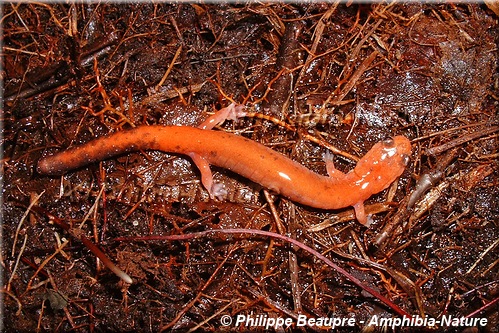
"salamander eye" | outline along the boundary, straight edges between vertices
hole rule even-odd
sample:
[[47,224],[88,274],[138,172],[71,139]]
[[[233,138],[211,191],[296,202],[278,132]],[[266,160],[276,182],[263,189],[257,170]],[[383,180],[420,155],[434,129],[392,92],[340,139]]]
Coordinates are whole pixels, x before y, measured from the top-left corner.
[[410,156],[406,154],[402,154],[402,156],[401,154],[402,162],[405,166],[406,165],[408,164],[410,160]]
[[393,139],[392,138],[388,138],[388,139],[383,140],[383,144],[387,147],[391,147],[395,146],[395,143]]

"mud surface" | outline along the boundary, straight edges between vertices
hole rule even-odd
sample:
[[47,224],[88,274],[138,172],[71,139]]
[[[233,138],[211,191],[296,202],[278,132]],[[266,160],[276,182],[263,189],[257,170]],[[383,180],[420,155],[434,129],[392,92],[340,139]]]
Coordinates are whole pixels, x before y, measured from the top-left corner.
[[[234,323],[238,314],[266,318],[329,317],[354,318],[354,330],[372,330],[367,325],[373,316],[394,318],[403,313],[421,317],[487,318],[487,326],[438,327],[439,332],[498,332],[498,153],[498,7],[475,4],[398,4],[394,5],[324,4],[82,4],[4,4],[2,21],[4,30],[3,209],[2,247],[4,330],[22,332],[74,332],[243,331],[246,326]],[[225,123],[215,130],[239,134],[274,149],[322,175],[327,175],[323,155],[333,149],[335,168],[347,173],[376,142],[399,134],[411,139],[412,155],[403,175],[389,188],[364,202],[373,221],[369,229],[355,221],[352,207],[328,212],[293,203],[223,168],[212,168],[214,179],[228,191],[221,201],[210,199],[190,158],[156,151],[131,152],[57,176],[43,176],[35,169],[39,158],[111,133],[142,125],[196,125],[232,101],[247,105],[252,116]],[[381,301],[311,254],[286,241],[262,235],[209,233],[193,239],[161,240],[157,236],[185,235],[211,230],[236,228],[264,230],[288,236],[318,251],[390,302]],[[95,245],[134,281],[126,284],[96,258]],[[230,326],[220,325],[224,314],[235,320]],[[308,330],[321,331],[327,327],[309,325]],[[338,332],[350,332],[353,327],[339,327]],[[414,328],[406,327],[395,331],[408,332]]]

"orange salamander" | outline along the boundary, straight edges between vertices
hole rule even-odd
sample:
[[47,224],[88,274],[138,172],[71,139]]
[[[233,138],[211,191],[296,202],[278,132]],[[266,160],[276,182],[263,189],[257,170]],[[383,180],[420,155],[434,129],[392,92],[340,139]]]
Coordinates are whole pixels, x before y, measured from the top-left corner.
[[143,150],[155,150],[188,155],[200,170],[202,183],[212,197],[220,195],[220,184],[213,184],[210,164],[228,169],[293,201],[311,207],[328,210],[353,206],[359,223],[369,226],[363,203],[372,195],[385,189],[402,174],[411,154],[410,140],[401,135],[378,143],[359,161],[354,169],[346,174],[334,168],[332,161],[326,158],[326,165],[329,176],[316,174],[300,164],[265,146],[240,136],[210,129],[227,119],[236,119],[244,115],[242,105],[231,104],[206,120],[199,128],[184,126],[141,126],[99,138],[77,147],[41,159],[38,164],[38,171],[42,174],[57,175],[82,166],[128,152]]

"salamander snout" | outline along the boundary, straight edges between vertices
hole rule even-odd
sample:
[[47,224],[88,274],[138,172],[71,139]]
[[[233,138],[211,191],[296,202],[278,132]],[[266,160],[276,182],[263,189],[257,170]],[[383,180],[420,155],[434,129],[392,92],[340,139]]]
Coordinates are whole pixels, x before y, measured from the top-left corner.
[[[372,150],[373,153],[378,151],[377,155],[373,154],[371,158],[374,160],[383,161],[396,164],[403,168],[409,163],[411,152],[411,145],[409,140],[403,136],[395,136],[395,137],[386,139],[381,142],[378,146],[375,145]],[[388,164],[384,165],[388,167]]]
[[396,137],[386,139],[381,142],[383,149],[386,151],[396,152],[396,154],[403,157],[404,164],[408,163],[411,152],[411,146],[410,142],[406,137],[402,136],[394,136]]
[[411,143],[409,139],[403,136],[396,136],[392,138],[393,144],[397,149],[397,153],[403,158],[404,164],[407,164],[411,154]]

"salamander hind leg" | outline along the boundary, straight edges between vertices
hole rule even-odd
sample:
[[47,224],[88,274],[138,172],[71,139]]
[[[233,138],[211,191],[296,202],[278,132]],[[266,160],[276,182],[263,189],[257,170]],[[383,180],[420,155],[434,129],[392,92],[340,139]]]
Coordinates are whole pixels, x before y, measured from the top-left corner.
[[191,157],[192,160],[199,170],[201,174],[201,181],[203,185],[208,192],[211,199],[217,198],[217,199],[221,200],[227,195],[227,191],[224,188],[222,184],[216,183],[213,182],[213,178],[209,163],[206,159],[199,155],[195,153],[188,153],[187,155]]
[[204,129],[213,129],[216,125],[221,124],[227,119],[236,121],[239,118],[246,116],[246,112],[244,110],[246,106],[238,104],[232,103],[230,105],[218,111],[214,114],[208,118],[201,124],[197,128]]

